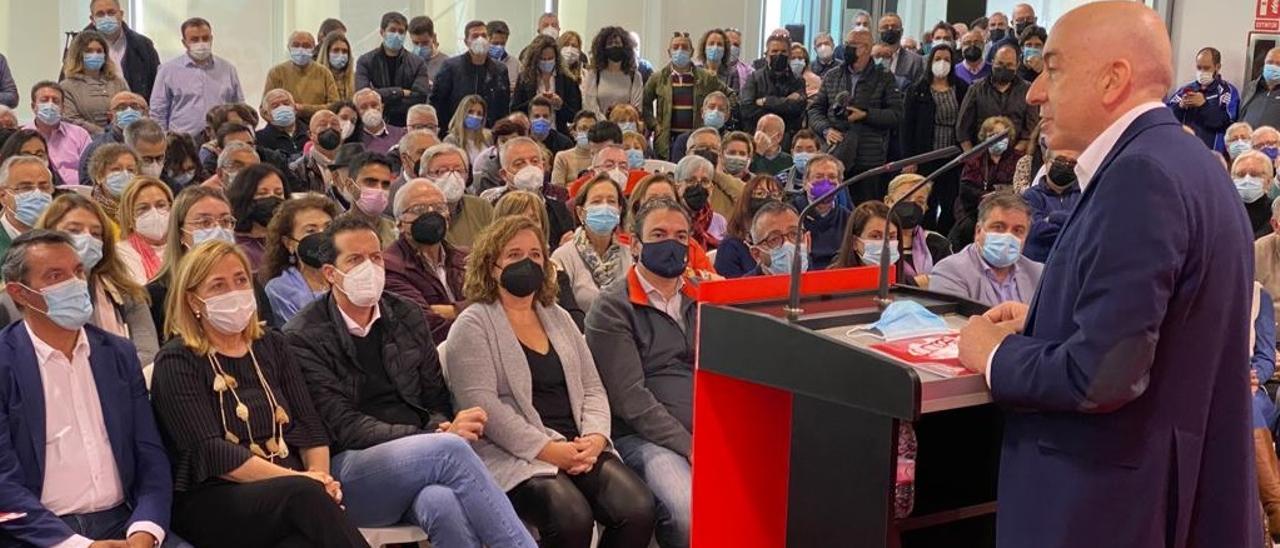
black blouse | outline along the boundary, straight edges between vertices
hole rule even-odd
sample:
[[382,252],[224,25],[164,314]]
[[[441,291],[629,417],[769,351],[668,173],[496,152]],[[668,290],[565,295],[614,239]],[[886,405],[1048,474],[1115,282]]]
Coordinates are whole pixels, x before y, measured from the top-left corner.
[[548,354],[540,354],[521,343],[529,365],[532,381],[532,394],[533,404],[542,421],[543,425],[554,430],[570,440],[576,439],[580,435],[573,416],[563,366],[553,345],[549,345]]
[[[156,358],[151,394],[161,432],[173,465],[175,491],[189,491],[206,483],[221,482],[220,477],[244,464],[252,455],[249,449],[250,436],[245,424],[235,415],[236,401],[228,389],[222,397],[228,429],[239,438],[239,445],[226,440],[219,411],[218,394],[213,390],[214,374],[207,357],[198,355],[176,338],[164,345]],[[283,427],[283,436],[289,450],[288,457],[272,459],[279,466],[301,471],[305,469],[300,457],[303,449],[328,445],[326,434],[312,403],[299,368],[288,352],[284,336],[269,330],[263,337],[252,343],[252,350],[278,402],[290,417]],[[225,371],[237,380],[237,395],[250,409],[249,422],[253,432],[253,440],[266,451],[266,443],[272,436],[273,414],[248,354],[238,359],[220,355],[216,356]]]

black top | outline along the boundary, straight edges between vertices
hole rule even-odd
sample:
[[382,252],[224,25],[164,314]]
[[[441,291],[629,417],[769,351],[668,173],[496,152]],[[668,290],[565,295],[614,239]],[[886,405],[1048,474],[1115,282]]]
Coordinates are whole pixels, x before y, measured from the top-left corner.
[[520,343],[529,364],[532,381],[532,393],[533,405],[541,418],[543,425],[554,430],[570,440],[576,439],[580,435],[574,419],[568,393],[563,367],[553,344],[549,346],[548,354],[541,354]]
[[1251,203],[1244,204],[1253,230],[1255,239],[1260,238],[1273,232],[1269,222],[1272,216],[1271,207],[1271,200],[1265,195]]
[[304,147],[309,140],[309,128],[306,122],[300,119],[295,122],[295,132],[291,135],[281,128],[269,123],[262,129],[256,131],[257,145],[276,151],[284,155],[287,162],[291,163],[301,157]]
[[[164,345],[156,357],[151,393],[160,430],[173,465],[175,491],[189,491],[207,483],[223,482],[220,477],[244,464],[253,455],[248,448],[251,439],[267,452],[266,443],[271,436],[274,415],[249,355],[238,358],[216,355],[223,369],[236,379],[239,398],[249,409],[249,429],[236,415],[236,400],[228,389],[222,396],[227,428],[239,438],[239,444],[233,444],[224,437],[223,420],[220,415],[218,394],[213,390],[214,374],[207,357],[198,355],[176,338]],[[299,369],[289,353],[283,336],[273,331],[269,331],[252,344],[253,353],[279,404],[288,413],[289,421],[283,427],[283,436],[289,450],[289,457],[272,459],[277,465],[296,470],[305,470],[300,456],[303,449],[327,445],[328,441],[322,424],[315,410]]]
[[383,321],[380,317],[371,327],[365,337],[351,337],[356,351],[356,366],[362,374],[359,379],[357,409],[361,412],[387,423],[409,425],[421,428],[425,426],[421,417],[403,401],[389,375],[384,362],[384,336]]

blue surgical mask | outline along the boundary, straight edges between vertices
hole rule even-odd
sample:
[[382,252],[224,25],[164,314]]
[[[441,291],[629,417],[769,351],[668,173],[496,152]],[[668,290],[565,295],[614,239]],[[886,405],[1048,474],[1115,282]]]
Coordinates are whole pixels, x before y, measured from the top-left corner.
[[45,102],[37,104],[35,115],[38,119],[47,125],[56,125],[60,123],[61,119],[61,107],[55,103],[49,102]]
[[543,136],[549,134],[552,125],[550,120],[545,118],[536,118],[531,121],[531,130],[534,135]]
[[881,314],[880,319],[870,326],[888,340],[894,340],[947,333],[952,331],[943,318],[930,311],[916,301],[908,300],[897,300],[890,304]]
[[127,187],[134,175],[128,171],[122,170],[117,170],[106,175],[103,181],[105,187],[110,194],[114,197],[119,198]]
[[421,58],[425,60],[429,59],[434,53],[432,46],[428,44],[420,44],[422,45],[415,44],[414,49],[414,54]]
[[1024,48],[1023,53],[1025,59],[1030,59],[1042,57],[1042,49],[1035,47],[1028,46]]
[[705,125],[719,130],[725,124],[725,116],[723,112],[719,110],[704,110],[703,115],[703,121]]
[[626,153],[628,161],[628,167],[631,169],[641,169],[644,165],[646,159],[645,159],[643,151],[639,149],[628,149]]
[[799,59],[791,59],[788,63],[791,71],[794,75],[798,77],[802,75],[805,68],[806,64],[805,60]]
[[889,65],[889,58],[874,58],[874,64],[878,67],[887,69]]
[[636,132],[638,131],[636,122],[623,122],[619,124],[620,130],[625,133],[628,132]]
[[29,227],[34,227],[40,216],[52,202],[52,195],[39,190],[31,190],[26,192],[20,193],[15,195],[15,210],[14,214],[18,221]]
[[740,50],[740,46],[735,45],[731,45],[729,49],[729,62],[731,63],[736,61],[741,58]]
[[105,63],[105,53],[84,53],[83,58],[84,66],[91,71],[97,71],[101,69]]
[[482,116],[471,114],[467,114],[464,119],[464,128],[468,130],[476,130],[482,128],[484,121],[484,117]]
[[72,278],[47,287],[42,290],[36,292],[42,295],[47,309],[42,311],[31,307],[35,311],[44,315],[56,324],[64,329],[71,331],[79,330],[87,323],[93,312],[92,303],[87,282],[83,279],[77,278]]
[[581,149],[585,149],[589,146],[588,133],[579,131],[575,135],[575,143],[577,147]]
[[671,51],[671,58],[674,65],[681,68],[689,66],[691,59],[691,52],[684,49],[676,49]]
[[312,50],[308,48],[302,48],[298,47],[296,48],[290,48],[290,59],[295,65],[302,66],[309,64],[312,60],[314,55]]
[[335,69],[341,70],[346,67],[349,60],[349,55],[345,53],[329,53],[329,66]]
[[1269,63],[1264,65],[1262,74],[1264,79],[1268,82],[1273,82],[1280,81],[1280,65],[1272,64]]
[[94,17],[94,26],[97,31],[107,35],[114,34],[120,27],[120,20],[116,17],[110,16]]
[[403,47],[405,39],[405,34],[393,32],[385,32],[383,39],[383,44],[387,49],[394,50],[399,50]]
[[724,52],[723,46],[707,46],[705,49],[705,56],[708,62],[718,63],[723,58]]
[[741,173],[749,167],[750,158],[746,156],[736,156],[726,155],[722,157],[724,161],[724,166],[727,172],[731,174],[736,174]]
[[182,188],[192,181],[195,175],[195,171],[189,171],[171,175],[171,180],[178,188]]
[[193,246],[196,246],[207,241],[222,241],[226,243],[235,244],[235,235],[231,230],[220,226],[214,226],[214,227],[198,229],[192,233]]
[[114,116],[114,120],[117,127],[123,130],[133,123],[141,119],[142,115],[140,111],[132,108],[128,108],[116,112]]
[[[879,266],[881,261],[881,256],[883,252],[883,241],[879,239],[868,239],[863,241],[864,245],[864,249],[861,255],[864,265],[871,266]],[[897,240],[889,240],[890,264],[896,264],[900,258],[900,254],[898,248],[899,244]]]
[[541,72],[549,74],[555,71],[556,64],[556,60],[540,60],[538,63],[538,67]]
[[287,127],[293,125],[296,121],[296,110],[291,105],[281,105],[271,111],[272,123],[277,126],[282,127]]
[[1259,199],[1265,192],[1262,180],[1258,177],[1245,175],[1247,176],[1235,177],[1234,182],[1237,190],[1244,203],[1251,203]]
[[794,166],[799,173],[805,173],[808,163],[814,154],[807,152],[798,152],[793,154],[793,162]]
[[[770,250],[770,264],[767,268],[762,266],[762,271],[768,274],[787,274],[791,272],[792,266],[792,262],[797,252],[797,246],[793,243],[785,240],[782,245]],[[807,251],[800,247],[801,271],[807,271],[809,267],[809,259]]]
[[990,147],[990,151],[992,155],[1002,155],[1008,150],[1009,144],[1008,139],[1004,139],[995,143]]
[[501,60],[505,53],[505,46],[503,45],[490,44],[488,51],[489,57],[495,60]]
[[90,271],[99,263],[103,256],[103,244],[101,240],[93,236],[87,232],[70,234],[74,247],[85,270]]
[[1244,139],[1240,139],[1230,142],[1227,146],[1228,153],[1233,160],[1240,155],[1251,149],[1251,144],[1248,138]]
[[981,252],[984,261],[989,265],[996,268],[1004,268],[1013,265],[1020,258],[1022,244],[1020,239],[1008,233],[989,233],[984,233],[984,241],[982,245]]
[[585,209],[586,213],[584,223],[588,230],[596,234],[611,234],[620,222],[620,212],[617,206],[606,204],[594,204],[588,205]]

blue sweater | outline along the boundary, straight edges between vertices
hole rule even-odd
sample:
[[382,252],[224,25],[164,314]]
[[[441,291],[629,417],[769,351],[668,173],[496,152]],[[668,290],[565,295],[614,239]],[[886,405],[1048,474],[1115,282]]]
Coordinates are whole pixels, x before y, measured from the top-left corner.
[[717,247],[714,266],[717,273],[726,278],[737,278],[745,276],[757,267],[757,263],[751,255],[749,247],[743,240],[728,235]]
[[[814,210],[804,220],[805,229],[810,233],[811,243],[809,270],[818,270],[827,268],[834,259],[840,247],[849,218],[851,214],[850,210],[843,207],[836,206],[824,217],[819,217]],[[792,203],[799,212],[809,203],[804,195],[799,195],[792,198]]]
[[1079,185],[1073,185],[1061,196],[1046,186],[1041,175],[1040,180],[1026,190],[1023,196],[1032,209],[1032,222],[1023,253],[1029,259],[1042,263],[1046,261],[1050,251],[1072,210],[1082,197]]

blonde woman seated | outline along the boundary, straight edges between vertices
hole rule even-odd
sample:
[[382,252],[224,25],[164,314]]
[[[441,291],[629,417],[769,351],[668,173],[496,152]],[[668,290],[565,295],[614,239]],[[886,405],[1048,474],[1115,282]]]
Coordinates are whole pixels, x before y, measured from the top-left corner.
[[589,180],[574,200],[575,213],[582,224],[572,234],[572,238],[558,247],[552,254],[552,258],[568,277],[577,304],[585,310],[590,310],[601,289],[625,276],[632,263],[630,250],[618,241],[619,228],[625,226],[626,201],[621,187],[605,172]]
[[116,250],[117,254],[131,278],[140,286],[144,286],[158,275],[163,266],[173,195],[168,186],[159,179],[151,177],[137,177],[129,185],[121,198],[118,218],[121,234]]
[[471,252],[464,285],[466,296],[473,303],[460,314],[449,335],[446,355],[452,390],[459,407],[481,407],[489,414],[484,436],[473,446],[502,489],[506,491],[520,517],[537,528],[542,546],[589,547],[596,520],[605,525],[600,547],[647,547],[654,531],[654,499],[642,480],[611,451],[609,404],[590,351],[568,313],[554,304],[557,290],[543,228],[527,218],[513,215],[498,219],[481,234]]
[[[146,290],[130,277],[115,250],[116,243],[109,235],[110,220],[98,205],[90,199],[76,193],[67,193],[54,200],[33,228],[57,230],[69,235],[87,273],[93,309],[90,323],[114,335],[130,339],[136,349],[139,362],[144,365],[152,363],[158,350],[157,330],[149,314]],[[7,294],[0,297],[0,324],[5,325],[21,318],[25,311],[18,308]]]
[[173,266],[172,289],[166,298],[166,330],[175,334],[157,357],[151,392],[158,421],[174,471],[173,530],[196,546],[271,547],[279,546],[344,547],[368,546],[341,509],[342,488],[329,474],[329,451],[326,433],[282,334],[263,330],[259,323],[248,259],[230,242],[213,240],[197,245]]

